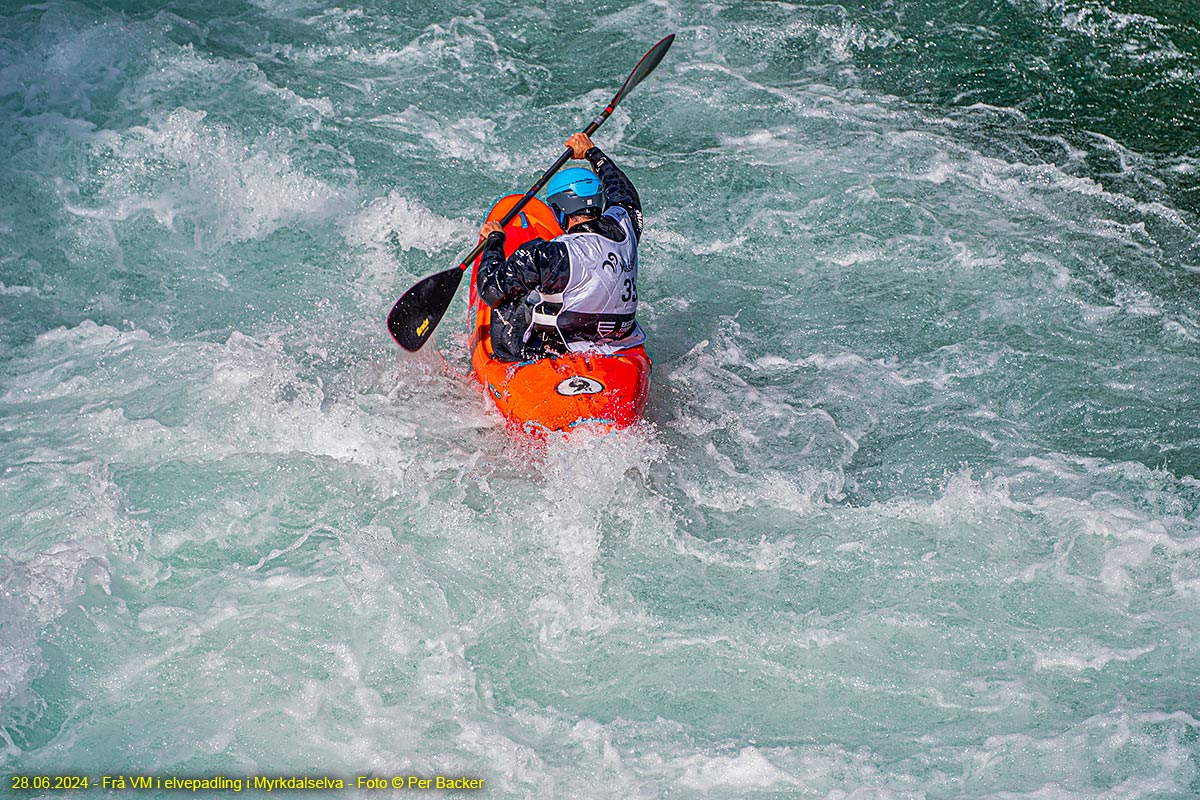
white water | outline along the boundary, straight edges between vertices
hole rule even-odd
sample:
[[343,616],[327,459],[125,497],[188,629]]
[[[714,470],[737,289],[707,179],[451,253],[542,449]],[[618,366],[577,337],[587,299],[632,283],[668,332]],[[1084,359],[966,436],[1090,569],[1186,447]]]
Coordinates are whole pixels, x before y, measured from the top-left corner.
[[[257,3],[210,10],[57,2],[16,8],[0,24],[0,337],[0,746],[6,774],[482,776],[485,797],[1182,798],[1196,795],[1195,623],[1200,596],[1195,216],[1177,182],[1194,172],[1194,152],[1140,150],[1091,123],[1075,125],[999,103],[1005,84],[962,88],[935,70],[923,90],[903,91],[914,45],[948,48],[1000,25],[980,3],[977,26],[922,27],[834,5],[653,3],[578,9]],[[570,127],[585,124],[639,54],[667,30],[680,33],[671,54],[596,137],[636,181],[647,208],[641,318],[657,365],[646,423],[622,435],[537,445],[513,440],[466,370],[464,307],[453,307],[434,348],[406,357],[387,339],[382,317],[404,287],[461,257],[492,198],[533,181]],[[1014,20],[1048,32],[1012,57],[1030,65],[1072,47],[1110,62],[1194,65],[1185,23],[1093,4],[1014,4]],[[1087,88],[1047,78],[1046,96]],[[910,2],[909,19],[952,10]]]

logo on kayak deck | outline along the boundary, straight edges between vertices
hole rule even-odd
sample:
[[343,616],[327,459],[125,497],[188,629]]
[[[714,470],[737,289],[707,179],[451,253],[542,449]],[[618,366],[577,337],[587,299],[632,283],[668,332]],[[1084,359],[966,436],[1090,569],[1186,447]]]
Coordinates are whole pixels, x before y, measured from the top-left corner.
[[562,381],[557,385],[556,390],[560,395],[569,396],[595,394],[602,392],[604,388],[603,384],[593,379],[581,376],[574,376]]

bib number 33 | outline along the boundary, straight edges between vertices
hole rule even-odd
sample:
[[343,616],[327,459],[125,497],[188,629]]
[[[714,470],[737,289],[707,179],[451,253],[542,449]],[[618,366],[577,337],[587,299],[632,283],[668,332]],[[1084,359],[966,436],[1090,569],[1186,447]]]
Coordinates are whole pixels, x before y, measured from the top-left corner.
[[637,302],[637,292],[636,285],[633,279],[626,277],[623,282],[623,292],[620,298],[621,302]]

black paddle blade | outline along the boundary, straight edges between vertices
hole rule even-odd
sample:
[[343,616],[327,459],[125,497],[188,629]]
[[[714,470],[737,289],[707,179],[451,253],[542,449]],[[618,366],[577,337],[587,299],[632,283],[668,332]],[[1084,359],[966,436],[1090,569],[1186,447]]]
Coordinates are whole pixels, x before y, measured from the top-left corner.
[[655,69],[662,60],[673,42],[676,34],[671,34],[662,39],[649,51],[643,57],[635,67],[609,107],[615,107],[621,99]]
[[390,333],[400,346],[411,352],[416,352],[428,341],[450,304],[462,279],[464,270],[458,266],[424,278],[402,295],[389,314],[387,322]]

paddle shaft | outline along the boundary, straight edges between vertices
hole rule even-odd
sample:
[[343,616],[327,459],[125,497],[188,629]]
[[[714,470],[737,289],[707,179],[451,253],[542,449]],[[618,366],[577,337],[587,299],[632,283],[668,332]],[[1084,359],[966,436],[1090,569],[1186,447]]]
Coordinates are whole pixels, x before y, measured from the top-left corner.
[[[544,186],[555,173],[573,156],[572,148],[567,148],[564,152],[549,169],[545,171],[537,181],[499,222],[502,228],[518,215],[524,207]],[[603,123],[612,112],[614,105],[610,105],[602,114],[596,117],[593,121],[583,132],[590,137]],[[481,254],[486,245],[486,239],[480,241],[459,265],[459,269],[466,270],[476,257]]]

